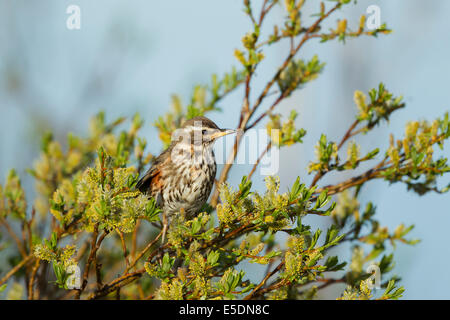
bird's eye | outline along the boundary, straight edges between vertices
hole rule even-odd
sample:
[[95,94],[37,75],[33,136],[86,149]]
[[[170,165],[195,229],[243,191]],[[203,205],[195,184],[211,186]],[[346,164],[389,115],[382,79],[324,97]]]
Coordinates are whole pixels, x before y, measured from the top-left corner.
[[203,130],[202,131],[202,135],[206,135],[207,134],[207,130],[205,129]]

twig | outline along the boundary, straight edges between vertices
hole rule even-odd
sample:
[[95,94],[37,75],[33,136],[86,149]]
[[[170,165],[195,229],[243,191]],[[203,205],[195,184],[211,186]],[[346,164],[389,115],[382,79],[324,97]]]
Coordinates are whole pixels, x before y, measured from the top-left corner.
[[114,291],[115,291],[141,277],[145,270],[144,268],[138,270],[132,273],[127,272],[136,265],[136,264],[142,257],[159,239],[162,235],[162,230],[156,238],[152,241],[140,252],[136,258],[127,268],[122,276],[112,281],[108,284],[102,286],[99,290],[99,287],[95,292],[88,296],[88,300],[96,299],[105,296]]
[[245,132],[246,131],[254,127],[255,126],[263,119],[272,112],[279,103],[286,97],[287,97],[292,90],[287,90],[283,92],[282,92],[272,105],[252,123],[245,128]]
[[133,230],[132,241],[132,246],[130,255],[133,260],[135,257],[137,246],[137,236],[139,228],[140,228],[141,220],[139,220],[141,219],[137,220],[134,231]]
[[119,288],[120,288],[132,282],[138,278],[139,278],[145,273],[145,269],[143,268],[133,273],[129,273],[122,276],[114,280],[109,284],[105,285],[100,291],[97,291],[88,296],[87,300],[91,300],[99,298],[105,296]]
[[[322,188],[316,190],[314,194],[318,194],[325,190],[328,190],[328,195],[331,195],[339,193],[354,186],[360,185],[371,179],[378,177],[380,173],[387,168],[382,168],[385,164],[386,158],[382,161],[375,167],[358,176],[349,179],[345,181],[335,185],[329,185]],[[310,200],[312,201],[315,199],[313,198]]]
[[83,257],[89,246],[89,242],[87,239],[82,245],[80,249],[78,250],[77,255],[75,260],[77,261],[81,260],[82,256]]
[[28,300],[33,300],[34,298],[34,283],[37,272],[40,266],[40,259],[36,259],[36,261],[34,267],[33,266],[31,277],[29,281],[28,288]]
[[[339,278],[341,279],[317,279],[314,281],[312,282],[324,282],[324,283],[317,287],[317,291],[318,291],[327,287],[334,284],[339,283],[345,283],[345,279],[343,278]],[[301,295],[305,293],[307,291],[305,290],[298,293]]]
[[258,25],[261,27],[264,19],[266,15],[272,8],[276,3],[276,1],[272,1],[272,2],[266,9],[267,0],[265,0],[263,4],[260,16]]
[[12,276],[25,265],[35,256],[32,255],[28,255],[18,264],[7,273],[0,281],[0,285],[4,284],[8,279]]
[[21,254],[23,258],[27,257],[27,254],[25,250],[22,245],[21,241],[9,224],[6,219],[2,218],[0,221],[0,222],[6,229],[8,233],[14,241],[15,241],[19,251]]
[[84,269],[83,278],[82,284],[80,289],[78,289],[75,299],[80,299],[81,294],[84,290],[85,289],[88,282],[89,269],[91,264],[94,259],[95,254],[96,250],[96,245],[98,234],[98,225],[97,223],[94,227],[94,231],[91,242],[91,247],[89,256]]
[[97,223],[94,227],[94,232],[92,237],[91,248],[90,254],[86,263],[83,275],[83,281],[80,289],[78,289],[75,299],[80,299],[80,297],[86,286],[88,282],[89,270],[91,265],[94,260],[96,260],[96,253],[102,242],[108,233],[106,230],[99,239],[97,242],[98,232],[98,225]]
[[[359,120],[355,120],[348,130],[347,131],[344,136],[341,140],[337,147],[339,151],[343,145],[348,139],[354,135],[356,134],[354,133],[353,132],[353,131],[359,123]],[[359,132],[360,131],[356,132],[359,133]]]
[[101,270],[102,264],[100,264],[98,263],[98,259],[95,259],[95,263],[96,279],[97,290],[100,290],[103,286],[102,281]]
[[[338,150],[342,149],[341,148],[348,139],[356,134],[357,133],[353,133],[353,131],[359,123],[359,120],[355,120],[343,137],[337,147]],[[326,173],[325,171],[319,171],[321,172],[317,172],[313,179],[312,184],[311,182],[310,188],[316,185],[317,183]]]
[[161,231],[154,240],[151,241],[138,255],[131,264],[131,265],[128,266],[124,273],[126,273],[136,265],[136,264],[149,249],[159,240],[163,233],[163,231]]
[[329,16],[341,6],[340,2],[331,9],[325,14],[315,21],[315,23],[308,28],[305,33],[301,40],[292,53],[292,50],[274,76],[266,86],[261,94],[257,100],[253,108],[252,113],[257,109],[264,99],[267,93],[280,76],[282,72],[289,64],[292,59],[298,52],[307,40],[311,38],[310,34],[315,30],[316,30],[320,23]]
[[[341,7],[341,3],[337,3],[334,7],[317,19],[314,24],[309,27],[294,51],[291,51],[273,77],[267,84],[250,111],[243,114],[241,113],[239,128],[245,132],[248,122],[265,98],[273,85],[277,80],[281,74],[286,68],[294,57],[310,37],[310,34],[315,31],[321,22],[328,17],[335,11]],[[219,185],[226,181],[230,170],[236,157],[243,135],[237,135],[233,148],[221,172],[218,182]],[[214,208],[218,202],[219,192],[218,188],[215,187],[210,203]],[[277,105],[282,99],[279,98],[274,104]],[[282,97],[283,94],[279,96]],[[273,111],[274,105],[272,109]]]
[[129,263],[128,257],[127,250],[125,242],[123,235],[123,233],[119,230],[118,229],[116,230],[120,238],[122,247],[123,255],[126,263],[127,269],[129,265]]
[[265,284],[268,279],[281,270],[281,269],[284,265],[284,261],[282,261],[272,272],[266,275],[263,279],[253,290],[250,294],[245,297],[244,296],[244,300],[249,300],[253,298],[255,296],[259,294],[258,291],[260,291],[261,287]]
[[254,165],[248,176],[249,181],[251,177],[256,170],[257,167],[266,153],[272,148],[272,145],[271,140],[267,145],[265,149],[261,154]]

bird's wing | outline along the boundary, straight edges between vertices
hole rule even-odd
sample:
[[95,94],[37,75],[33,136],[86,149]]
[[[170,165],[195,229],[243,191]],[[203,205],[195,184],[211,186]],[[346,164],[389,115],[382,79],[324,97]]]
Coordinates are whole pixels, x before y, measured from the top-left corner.
[[138,182],[137,181],[136,188],[142,192],[152,194],[152,189],[156,189],[160,190],[162,186],[161,183],[162,183],[161,178],[162,172],[161,170],[163,162],[170,161],[170,152],[169,148],[159,155],[154,162],[150,168]]
[[149,192],[150,186],[152,182],[152,180],[155,176],[159,175],[159,170],[153,166],[152,166],[138,182],[137,181],[136,188],[138,189],[142,192],[145,193]]

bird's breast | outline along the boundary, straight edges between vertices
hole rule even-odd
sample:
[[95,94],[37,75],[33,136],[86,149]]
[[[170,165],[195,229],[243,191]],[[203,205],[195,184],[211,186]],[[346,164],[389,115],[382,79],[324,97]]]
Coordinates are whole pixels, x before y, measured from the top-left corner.
[[198,212],[207,200],[214,184],[216,172],[216,164],[214,158],[214,154],[209,154],[210,159],[203,157],[198,161],[184,161],[180,163],[174,163],[171,170],[167,174],[171,176],[166,180],[170,182],[165,186],[162,197],[163,199],[163,207],[165,211],[170,214],[176,214],[183,208],[188,215],[191,215]]

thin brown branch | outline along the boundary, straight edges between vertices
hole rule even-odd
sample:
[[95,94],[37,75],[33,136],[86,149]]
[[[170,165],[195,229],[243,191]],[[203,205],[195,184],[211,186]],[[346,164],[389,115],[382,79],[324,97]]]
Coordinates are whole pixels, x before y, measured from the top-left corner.
[[260,163],[262,159],[265,155],[272,147],[272,143],[270,142],[269,142],[266,147],[265,149],[260,155],[253,167],[248,176],[249,181],[250,180],[253,174],[256,170],[257,167]]
[[140,218],[136,223],[132,236],[132,245],[130,255],[130,256],[133,260],[135,257],[136,252],[137,248],[137,242],[138,238],[137,236],[140,226],[141,222]]
[[98,232],[98,224],[96,224],[94,228],[94,230],[91,243],[91,248],[89,256],[85,266],[81,288],[77,290],[77,293],[75,297],[76,299],[80,299],[82,293],[86,287],[86,286],[88,282],[89,271],[90,267],[93,262],[94,262],[96,266],[96,253],[102,242],[108,233],[107,231],[104,231],[101,237],[100,237],[97,242]]
[[85,289],[88,282],[89,270],[91,263],[93,262],[96,251],[96,245],[98,234],[98,225],[97,223],[94,227],[94,231],[92,236],[90,253],[84,269],[82,284],[75,297],[75,299],[80,299],[81,294],[84,290]]
[[117,232],[120,238],[122,247],[123,254],[126,264],[127,268],[129,267],[129,263],[127,251],[125,240],[123,234],[124,233],[119,230],[117,230]]
[[127,268],[124,273],[126,273],[136,265],[137,263],[148,250],[159,240],[163,233],[162,229],[161,231],[154,240],[151,241],[137,256],[134,260]]
[[82,245],[80,249],[79,249],[77,253],[76,258],[75,260],[78,261],[83,257],[87,250],[89,246],[90,245],[88,240],[86,240]]
[[323,20],[327,18],[335,11],[341,7],[340,2],[331,9],[325,14],[318,18],[313,25],[308,28],[305,33],[298,45],[295,47],[294,51],[291,51],[281,66],[273,77],[266,86],[261,94],[257,100],[251,112],[254,113],[264,99],[266,95],[272,86],[277,80],[281,74],[283,70],[287,67],[292,59],[298,52],[307,41],[311,38],[311,34],[320,24]]
[[282,279],[281,280],[274,283],[265,288],[261,288],[256,292],[255,293],[252,298],[257,298],[255,297],[263,296],[265,293],[270,292],[279,288],[285,285],[286,285],[285,281],[286,280]]
[[[338,150],[340,150],[344,144],[348,139],[356,134],[357,133],[353,133],[353,131],[359,123],[359,120],[355,120],[344,135],[337,147]],[[319,171],[321,172],[317,172],[313,179],[312,184],[311,182],[310,188],[316,185],[317,183],[327,172],[323,171]]]
[[[267,84],[259,96],[251,110],[241,115],[240,121],[238,129],[244,130],[244,134],[249,120],[256,111],[266,97],[269,91],[280,76],[281,74],[287,67],[293,58],[310,38],[311,33],[315,31],[322,21],[331,15],[331,14],[342,6],[339,2],[325,14],[319,17],[306,31],[304,35],[294,51],[291,51],[273,77]],[[221,172],[218,182],[219,185],[226,181],[230,170],[236,157],[243,135],[237,135],[233,148]],[[211,204],[214,208],[218,203],[219,191],[217,187],[215,187],[211,198]],[[279,103],[276,100],[275,105]]]
[[264,0],[261,11],[260,16],[258,23],[258,26],[261,27],[265,17],[268,13],[273,7],[276,3],[276,1],[274,1],[267,6],[267,0]]
[[34,298],[34,284],[36,276],[37,273],[40,266],[40,259],[36,259],[36,261],[34,267],[33,267],[31,275],[28,286],[28,300],[33,300]]
[[349,128],[341,140],[337,147],[339,151],[341,148],[348,139],[354,135],[353,132],[353,131],[359,123],[359,120],[355,120]]
[[95,263],[96,279],[97,290],[100,290],[103,286],[102,280],[101,271],[102,264],[98,263],[98,261],[99,260],[95,259]]
[[1,279],[0,280],[0,285],[4,284],[8,279],[12,276],[24,266],[35,256],[31,255],[28,255],[18,264],[13,268]]
[[275,108],[284,98],[288,96],[291,91],[289,90],[285,90],[287,91],[282,92],[272,105],[270,106],[268,110],[267,110],[263,113],[255,120],[249,125],[245,128],[245,132],[246,131],[254,127],[255,126],[263,119],[268,115],[272,113]]
[[100,291],[97,291],[88,296],[87,300],[99,299],[97,298],[103,297],[116,290],[134,281],[139,278],[145,273],[145,269],[143,268],[141,269],[140,269],[135,272],[126,274],[114,280],[110,283],[104,286],[103,287]]
[[[317,287],[317,291],[321,290],[331,285],[339,283],[345,283],[345,279],[343,278],[339,278],[341,279],[317,279],[314,281],[312,282],[323,282],[322,284]],[[306,291],[307,290],[299,292],[299,295],[304,294]]]
[[325,190],[328,190],[328,195],[336,194],[341,192],[352,187],[360,185],[372,179],[379,177],[382,171],[386,170],[386,168],[382,168],[385,164],[386,158],[377,165],[377,166],[367,171],[362,174],[344,181],[338,184],[334,185],[328,185],[315,191],[315,194],[318,194]]
[[244,300],[249,300],[258,295],[259,295],[261,290],[262,286],[264,286],[268,279],[272,277],[275,274],[279,272],[284,265],[284,261],[282,261],[274,270],[266,275],[263,279],[253,290],[250,294],[245,297],[244,296]]
[[2,224],[4,226],[8,233],[15,242],[17,246],[19,251],[23,258],[27,257],[27,254],[25,248],[24,248],[20,239],[16,234],[12,228],[9,224],[6,219],[2,218],[1,217],[0,224]]
[[112,292],[119,290],[122,287],[132,282],[141,277],[145,270],[144,268],[138,270],[132,273],[127,272],[136,265],[136,264],[149,249],[159,240],[162,235],[162,230],[156,238],[149,243],[138,255],[134,261],[128,266],[124,273],[121,277],[115,279],[109,283],[100,287],[102,288],[98,288],[95,292],[88,296],[88,300],[96,299],[107,295]]

